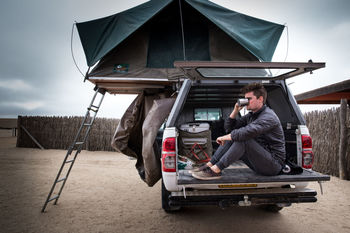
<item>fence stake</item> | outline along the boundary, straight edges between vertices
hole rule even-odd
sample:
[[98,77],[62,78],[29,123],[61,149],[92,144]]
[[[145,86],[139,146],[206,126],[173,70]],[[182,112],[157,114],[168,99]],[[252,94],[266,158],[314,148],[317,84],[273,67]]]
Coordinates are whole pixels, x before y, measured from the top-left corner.
[[20,143],[19,144],[21,136],[21,132],[20,128],[22,121],[22,116],[18,116],[17,119],[17,127],[18,131],[17,134],[16,147],[19,147]]
[[340,112],[340,134],[339,153],[339,178],[343,180],[347,179],[346,168],[346,160],[347,138],[347,128],[346,124],[347,104],[347,100],[345,99],[341,99]]
[[28,129],[25,129],[21,124],[21,127],[33,141],[40,149],[44,149],[44,147],[40,145],[38,141],[26,130]]

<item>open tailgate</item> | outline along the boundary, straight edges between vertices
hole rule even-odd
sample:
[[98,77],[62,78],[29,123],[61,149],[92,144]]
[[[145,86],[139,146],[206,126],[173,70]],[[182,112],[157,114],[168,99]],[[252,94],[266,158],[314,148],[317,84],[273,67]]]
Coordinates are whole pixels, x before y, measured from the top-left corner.
[[266,176],[260,175],[248,168],[229,168],[224,170],[221,178],[217,180],[200,180],[193,178],[191,174],[188,171],[184,170],[179,171],[178,183],[179,185],[194,184],[226,184],[230,183],[247,184],[252,183],[256,184],[261,183],[282,183],[280,182],[286,183],[320,181],[330,181],[330,175],[325,175],[314,171],[308,170],[304,170],[302,174],[294,175],[288,175]]

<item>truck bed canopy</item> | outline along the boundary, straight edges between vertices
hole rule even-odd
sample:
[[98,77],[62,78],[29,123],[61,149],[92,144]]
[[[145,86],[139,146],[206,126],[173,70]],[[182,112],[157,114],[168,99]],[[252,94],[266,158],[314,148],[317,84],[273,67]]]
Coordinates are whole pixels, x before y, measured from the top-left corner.
[[[271,61],[274,52],[283,30],[284,26],[232,11],[206,0],[152,0],[138,6],[110,16],[86,22],[77,23],[77,27],[86,58],[88,67],[94,67],[87,76],[94,83],[103,82],[107,85],[114,83],[123,83],[128,87],[129,83],[125,80],[135,80],[131,84],[164,85],[175,80],[184,74],[179,70],[174,68],[173,61]],[[130,91],[129,87],[124,89]]]

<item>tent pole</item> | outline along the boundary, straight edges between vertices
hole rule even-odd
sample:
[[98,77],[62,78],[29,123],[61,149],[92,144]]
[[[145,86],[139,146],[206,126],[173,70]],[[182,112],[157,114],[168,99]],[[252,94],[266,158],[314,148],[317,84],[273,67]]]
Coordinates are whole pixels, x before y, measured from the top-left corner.
[[182,14],[182,11],[181,0],[179,0],[179,4],[180,16],[181,24],[182,36],[183,52],[183,60],[186,61],[186,57],[185,44],[184,29]]

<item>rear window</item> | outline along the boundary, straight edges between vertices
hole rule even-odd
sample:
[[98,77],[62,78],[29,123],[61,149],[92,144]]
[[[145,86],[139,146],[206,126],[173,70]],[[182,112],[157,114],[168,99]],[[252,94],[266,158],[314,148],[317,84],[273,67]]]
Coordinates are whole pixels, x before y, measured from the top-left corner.
[[195,121],[213,121],[220,120],[221,116],[222,116],[221,109],[219,108],[195,108],[194,111],[194,115]]

